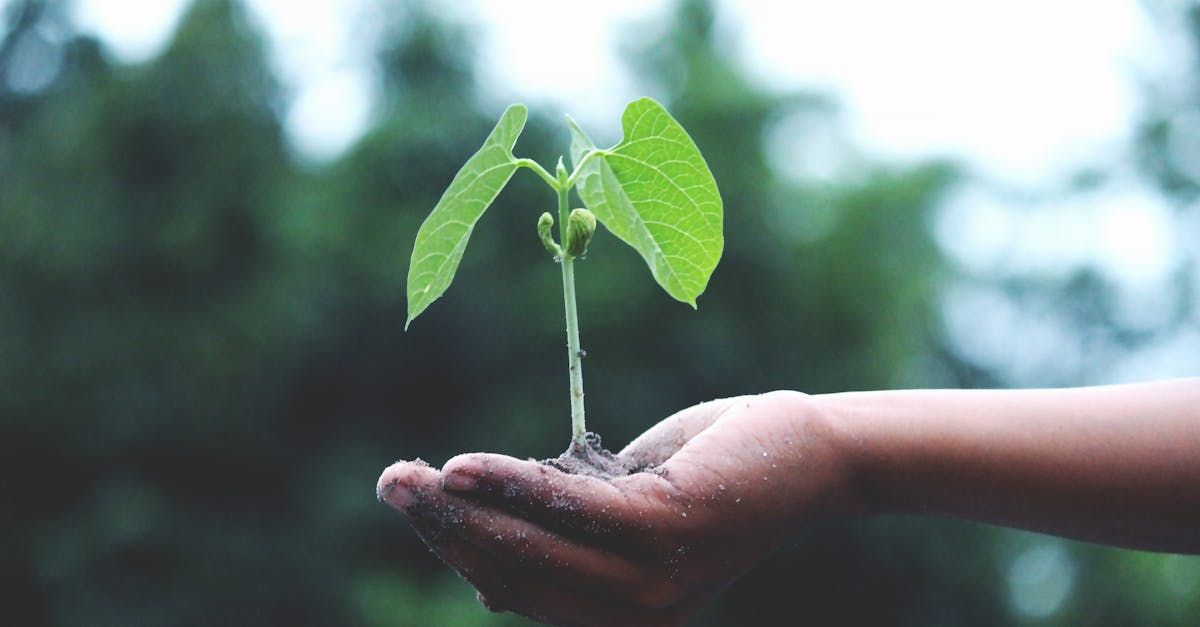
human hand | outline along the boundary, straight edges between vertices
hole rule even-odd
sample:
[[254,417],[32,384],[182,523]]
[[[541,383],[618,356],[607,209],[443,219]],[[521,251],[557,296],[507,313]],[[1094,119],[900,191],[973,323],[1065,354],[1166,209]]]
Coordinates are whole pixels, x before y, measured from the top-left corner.
[[807,396],[790,391],[710,401],[677,413],[650,429],[617,455],[631,467],[648,469],[609,481],[565,473],[542,464],[494,454],[466,454],[451,459],[440,472],[424,464],[400,462],[386,469],[378,484],[379,497],[405,513],[425,542],[478,589],[480,598],[492,610],[514,612],[546,622],[576,625],[659,625],[680,623],[740,574],[787,538],[800,523],[849,509],[845,473],[820,412]]

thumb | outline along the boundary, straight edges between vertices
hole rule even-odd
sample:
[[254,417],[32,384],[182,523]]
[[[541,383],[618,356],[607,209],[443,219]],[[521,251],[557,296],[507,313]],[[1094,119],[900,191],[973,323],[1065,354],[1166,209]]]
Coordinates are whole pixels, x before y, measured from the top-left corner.
[[626,463],[636,471],[660,465],[671,457],[694,437],[709,427],[730,407],[743,397],[734,397],[709,401],[684,409],[661,421],[643,433],[618,453],[617,458]]

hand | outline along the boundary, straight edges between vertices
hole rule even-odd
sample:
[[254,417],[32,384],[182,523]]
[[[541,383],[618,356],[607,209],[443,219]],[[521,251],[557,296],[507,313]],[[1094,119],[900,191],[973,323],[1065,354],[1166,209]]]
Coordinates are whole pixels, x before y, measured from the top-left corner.
[[808,520],[849,510],[846,474],[823,416],[808,396],[790,391],[711,401],[682,411],[657,424],[618,454],[626,463],[647,470],[609,481],[564,473],[539,463],[490,454],[466,454],[451,459],[440,472],[424,464],[400,462],[388,468],[379,479],[379,498],[405,513],[425,542],[478,589],[481,602],[496,611],[512,611],[547,623],[577,625],[678,625]]

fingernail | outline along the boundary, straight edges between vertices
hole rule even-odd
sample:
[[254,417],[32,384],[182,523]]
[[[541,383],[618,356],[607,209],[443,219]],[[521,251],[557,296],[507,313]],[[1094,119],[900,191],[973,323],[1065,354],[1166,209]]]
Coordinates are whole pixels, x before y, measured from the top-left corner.
[[377,498],[382,501],[398,509],[405,509],[412,505],[415,498],[413,492],[404,486],[400,485],[398,481],[393,481],[389,483],[381,486],[377,491]]
[[377,483],[376,495],[377,499],[399,509],[407,508],[414,502],[415,496],[411,488],[408,484],[412,483],[410,475],[412,471],[412,464],[400,461],[386,468]]
[[443,474],[443,489],[450,491],[471,491],[476,489],[478,484],[476,477],[467,473],[460,471],[451,471]]

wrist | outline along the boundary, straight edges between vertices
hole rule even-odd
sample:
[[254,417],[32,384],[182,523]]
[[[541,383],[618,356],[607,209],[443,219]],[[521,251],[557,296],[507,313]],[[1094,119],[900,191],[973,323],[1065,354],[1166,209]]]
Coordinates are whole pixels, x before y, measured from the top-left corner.
[[829,446],[840,470],[840,490],[847,515],[872,515],[896,511],[898,507],[890,482],[882,480],[892,472],[886,469],[888,458],[871,453],[880,436],[873,429],[879,425],[870,418],[871,399],[864,399],[863,393],[836,393],[810,396],[811,401],[824,426]]
[[864,486],[862,457],[857,449],[859,435],[854,432],[850,413],[838,403],[829,402],[829,397],[789,391],[770,392],[764,396],[786,408],[781,414],[786,423],[784,442],[787,457],[798,462],[791,470],[791,491],[802,505],[796,521],[801,525],[808,524],[815,517],[834,518],[872,513],[874,506]]

